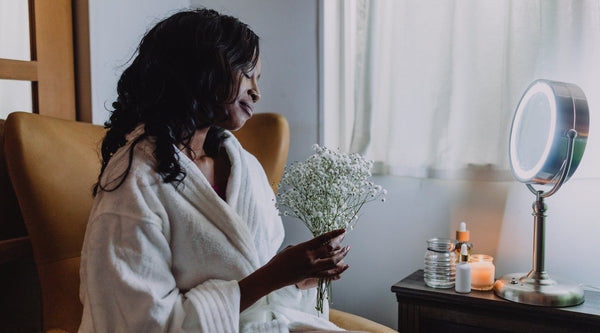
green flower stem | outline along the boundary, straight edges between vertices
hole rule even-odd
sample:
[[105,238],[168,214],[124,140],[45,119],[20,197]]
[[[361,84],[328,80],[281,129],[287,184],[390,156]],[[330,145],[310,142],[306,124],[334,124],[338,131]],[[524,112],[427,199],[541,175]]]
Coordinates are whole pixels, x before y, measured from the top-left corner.
[[317,289],[317,298],[316,305],[315,309],[322,315],[324,311],[323,307],[324,305],[324,300],[327,299],[331,303],[332,299],[331,294],[332,296],[332,289],[331,280],[319,279]]

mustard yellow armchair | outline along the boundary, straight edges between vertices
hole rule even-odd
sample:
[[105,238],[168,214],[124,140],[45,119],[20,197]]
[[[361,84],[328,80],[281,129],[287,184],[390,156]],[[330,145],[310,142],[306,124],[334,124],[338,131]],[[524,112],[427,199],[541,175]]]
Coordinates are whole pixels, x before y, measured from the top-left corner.
[[[6,171],[3,164],[5,156],[0,155],[0,192],[12,194],[11,181],[20,209],[15,204],[0,208],[17,211],[10,212],[13,223],[19,223],[21,214],[29,236],[19,234],[19,226],[13,226],[20,237],[16,239],[0,240],[0,265],[4,257],[27,253],[30,242],[40,282],[42,302],[43,331],[58,331],[77,332],[82,313],[82,306],[79,300],[79,270],[81,249],[88,217],[93,201],[91,190],[100,169],[99,147],[106,130],[101,126],[25,113],[12,113],[3,125],[0,121],[0,135],[4,124],[4,152],[0,146],[0,152],[5,154],[10,182],[6,181]],[[289,127],[284,117],[277,114],[263,113],[254,115],[243,128],[234,134],[248,151],[255,155],[265,170],[274,191],[282,175],[287,156],[289,143]],[[330,319],[340,327],[350,330],[383,333],[395,331],[369,320],[340,311],[331,310]]]

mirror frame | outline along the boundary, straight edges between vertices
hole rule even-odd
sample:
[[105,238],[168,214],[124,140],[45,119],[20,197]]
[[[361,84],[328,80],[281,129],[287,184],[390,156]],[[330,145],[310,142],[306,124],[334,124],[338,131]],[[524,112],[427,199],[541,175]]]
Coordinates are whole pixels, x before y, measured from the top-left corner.
[[[586,97],[581,88],[574,84],[541,79],[535,81],[528,86],[516,109],[511,127],[509,149],[509,159],[512,173],[515,179],[525,184],[555,184],[560,177],[562,168],[565,166],[569,142],[568,131],[574,129],[577,133],[574,144],[572,164],[564,181],[568,180],[578,167],[584,152],[589,132],[589,111]],[[524,113],[532,97],[539,93],[545,96],[550,107],[550,131],[543,153],[533,168],[526,170],[522,168],[518,158],[519,143],[515,138],[519,132]]]

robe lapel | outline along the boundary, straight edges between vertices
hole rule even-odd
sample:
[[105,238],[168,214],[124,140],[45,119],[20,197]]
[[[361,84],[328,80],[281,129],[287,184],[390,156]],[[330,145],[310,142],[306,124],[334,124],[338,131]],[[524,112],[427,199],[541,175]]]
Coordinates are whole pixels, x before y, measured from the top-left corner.
[[[180,158],[180,164],[184,167],[187,174],[181,186],[181,193],[204,217],[216,226],[228,239],[233,247],[238,250],[245,259],[247,264],[246,271],[249,274],[260,267],[258,254],[248,227],[243,218],[235,208],[239,205],[231,205],[222,200],[214,190],[201,172],[186,155],[177,150]],[[243,168],[238,166],[237,168],[232,168],[230,178],[244,178],[244,173],[248,172]],[[228,185],[227,190],[227,201],[236,200],[240,196],[234,196]],[[231,161],[233,165],[238,165],[241,161]]]

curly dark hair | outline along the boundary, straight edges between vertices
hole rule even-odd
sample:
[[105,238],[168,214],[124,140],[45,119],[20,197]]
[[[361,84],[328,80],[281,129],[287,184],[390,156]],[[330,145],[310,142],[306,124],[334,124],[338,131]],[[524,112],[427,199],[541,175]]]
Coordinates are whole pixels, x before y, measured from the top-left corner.
[[[196,130],[210,127],[203,148],[209,156],[215,156],[224,137],[224,130],[214,125],[228,118],[228,112],[222,107],[235,99],[241,76],[248,73],[256,66],[259,56],[259,38],[248,26],[237,19],[208,9],[197,9],[177,13],[161,21],[148,31],[139,44],[135,58],[129,67],[124,70],[117,84],[118,99],[111,105],[114,109],[105,125],[108,130],[102,144],[102,167],[93,191],[94,197],[99,190],[113,191],[123,183],[131,168],[134,146],[144,138],[151,137],[155,143],[154,156],[157,162],[157,171],[165,182],[181,182],[186,176],[180,164],[175,150],[177,145],[187,146]],[[132,142],[129,153],[129,164],[124,173],[108,183],[118,183],[110,188],[100,184],[100,180],[113,154],[126,144],[126,136],[140,124],[145,124],[145,133]]]

